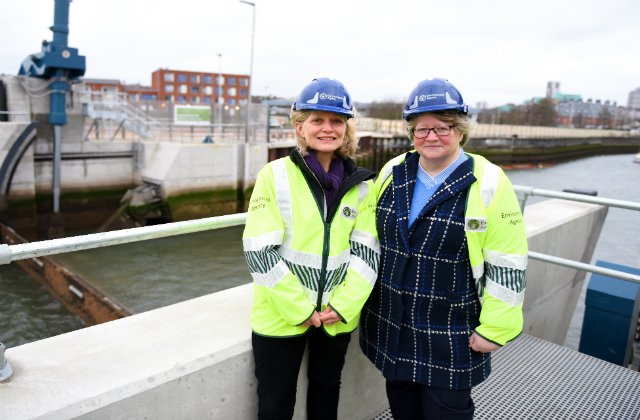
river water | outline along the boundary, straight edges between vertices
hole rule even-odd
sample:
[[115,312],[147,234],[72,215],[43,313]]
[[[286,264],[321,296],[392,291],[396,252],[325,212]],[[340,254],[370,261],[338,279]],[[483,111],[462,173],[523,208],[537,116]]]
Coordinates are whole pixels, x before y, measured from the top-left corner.
[[[59,255],[54,257],[135,313],[143,312],[251,282],[251,278],[243,256],[241,239],[243,226],[235,227]],[[84,324],[79,318],[71,314],[55,299],[13,263],[0,267],[0,342],[11,347],[83,328]],[[633,155],[611,155],[585,158],[546,168],[506,171],[512,183],[559,191],[568,188],[596,190],[601,197],[640,202],[640,164],[633,163]],[[640,264],[640,212],[610,208],[592,262],[598,259],[635,267]],[[579,303],[573,325],[565,346],[576,349],[583,308]],[[533,196],[526,203],[531,204],[545,199]]]

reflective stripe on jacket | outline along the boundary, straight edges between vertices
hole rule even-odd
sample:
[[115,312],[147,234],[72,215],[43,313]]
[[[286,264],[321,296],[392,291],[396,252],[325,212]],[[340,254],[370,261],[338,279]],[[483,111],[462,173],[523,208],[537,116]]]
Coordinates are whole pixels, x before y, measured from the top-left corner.
[[[468,244],[469,255],[479,299],[482,304],[480,319],[481,325],[475,330],[480,336],[501,346],[518,336],[522,331],[523,322],[522,313],[522,306],[526,284],[526,273],[528,246],[522,215],[515,193],[509,180],[501,169],[481,156],[465,153],[474,163],[473,173],[477,180],[469,189],[465,212],[465,231]],[[378,198],[391,181],[393,167],[402,163],[408,155],[404,154],[389,161],[382,170],[376,184]]]
[[314,310],[324,310],[328,305],[341,316],[342,322],[321,326],[327,334],[333,336],[354,331],[358,323],[361,308],[369,295],[377,277],[380,247],[375,229],[375,189],[370,179],[374,174],[353,165],[352,161],[345,162],[345,175],[335,205],[327,210],[321,187],[296,150],[291,156],[271,162],[259,173],[251,198],[243,240],[245,254],[254,282],[254,296],[251,318],[252,328],[257,334],[282,337],[304,334],[309,327],[300,326],[312,316]]

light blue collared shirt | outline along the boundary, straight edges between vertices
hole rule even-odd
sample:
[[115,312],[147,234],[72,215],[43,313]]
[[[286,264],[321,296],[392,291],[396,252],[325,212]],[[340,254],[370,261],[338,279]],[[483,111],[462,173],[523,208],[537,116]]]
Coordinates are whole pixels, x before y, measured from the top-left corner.
[[417,178],[412,199],[409,217],[409,226],[411,226],[433,194],[437,191],[438,187],[447,179],[458,166],[468,159],[463,150],[460,146],[460,153],[457,159],[440,173],[432,177],[418,164]]

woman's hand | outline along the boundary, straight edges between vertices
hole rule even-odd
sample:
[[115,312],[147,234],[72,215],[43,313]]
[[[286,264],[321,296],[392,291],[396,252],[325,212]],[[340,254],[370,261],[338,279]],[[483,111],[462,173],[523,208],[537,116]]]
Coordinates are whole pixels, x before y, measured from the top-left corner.
[[319,313],[321,322],[326,325],[330,326],[336,323],[341,321],[340,317],[331,307],[327,307],[323,312]]
[[491,342],[490,342],[478,335],[474,332],[469,340],[469,346],[472,350],[483,353],[494,351],[500,348],[500,346]]
[[322,324],[320,318],[319,313],[315,311],[314,311],[312,315],[305,323],[301,324],[302,327],[308,327],[313,325],[314,327],[319,328],[320,328]]

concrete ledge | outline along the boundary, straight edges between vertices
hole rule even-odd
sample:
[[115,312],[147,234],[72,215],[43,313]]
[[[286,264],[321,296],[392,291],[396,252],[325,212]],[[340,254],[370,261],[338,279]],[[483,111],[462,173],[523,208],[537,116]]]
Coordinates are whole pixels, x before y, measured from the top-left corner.
[[[0,386],[1,420],[25,419],[179,419],[252,419],[257,417],[256,379],[251,348],[249,315],[254,287],[250,284],[221,292],[7,350],[6,356],[14,370],[14,379]],[[590,259],[606,213],[603,207],[560,200],[550,200],[527,207],[525,217],[531,250],[579,260]],[[530,261],[525,308],[525,332],[555,342],[564,336],[579,294],[584,275],[567,268]],[[343,374],[339,418],[369,420],[388,406],[382,376],[360,351],[357,332],[352,337]],[[306,355],[299,379],[295,419],[305,419],[306,371]],[[510,390],[504,389],[498,393],[509,394]]]
[[[0,385],[0,405],[3,409],[2,419],[124,419],[141,418],[236,419],[257,417],[256,381],[250,342],[251,329],[248,316],[252,302],[253,286],[249,284],[174,305],[10,349],[5,353],[14,371],[14,378],[8,383]],[[360,354],[355,333],[348,354],[349,359],[343,374],[343,390],[340,411],[344,419],[368,419],[386,407],[386,399],[381,374]],[[301,370],[295,419],[305,419],[306,368]]]

